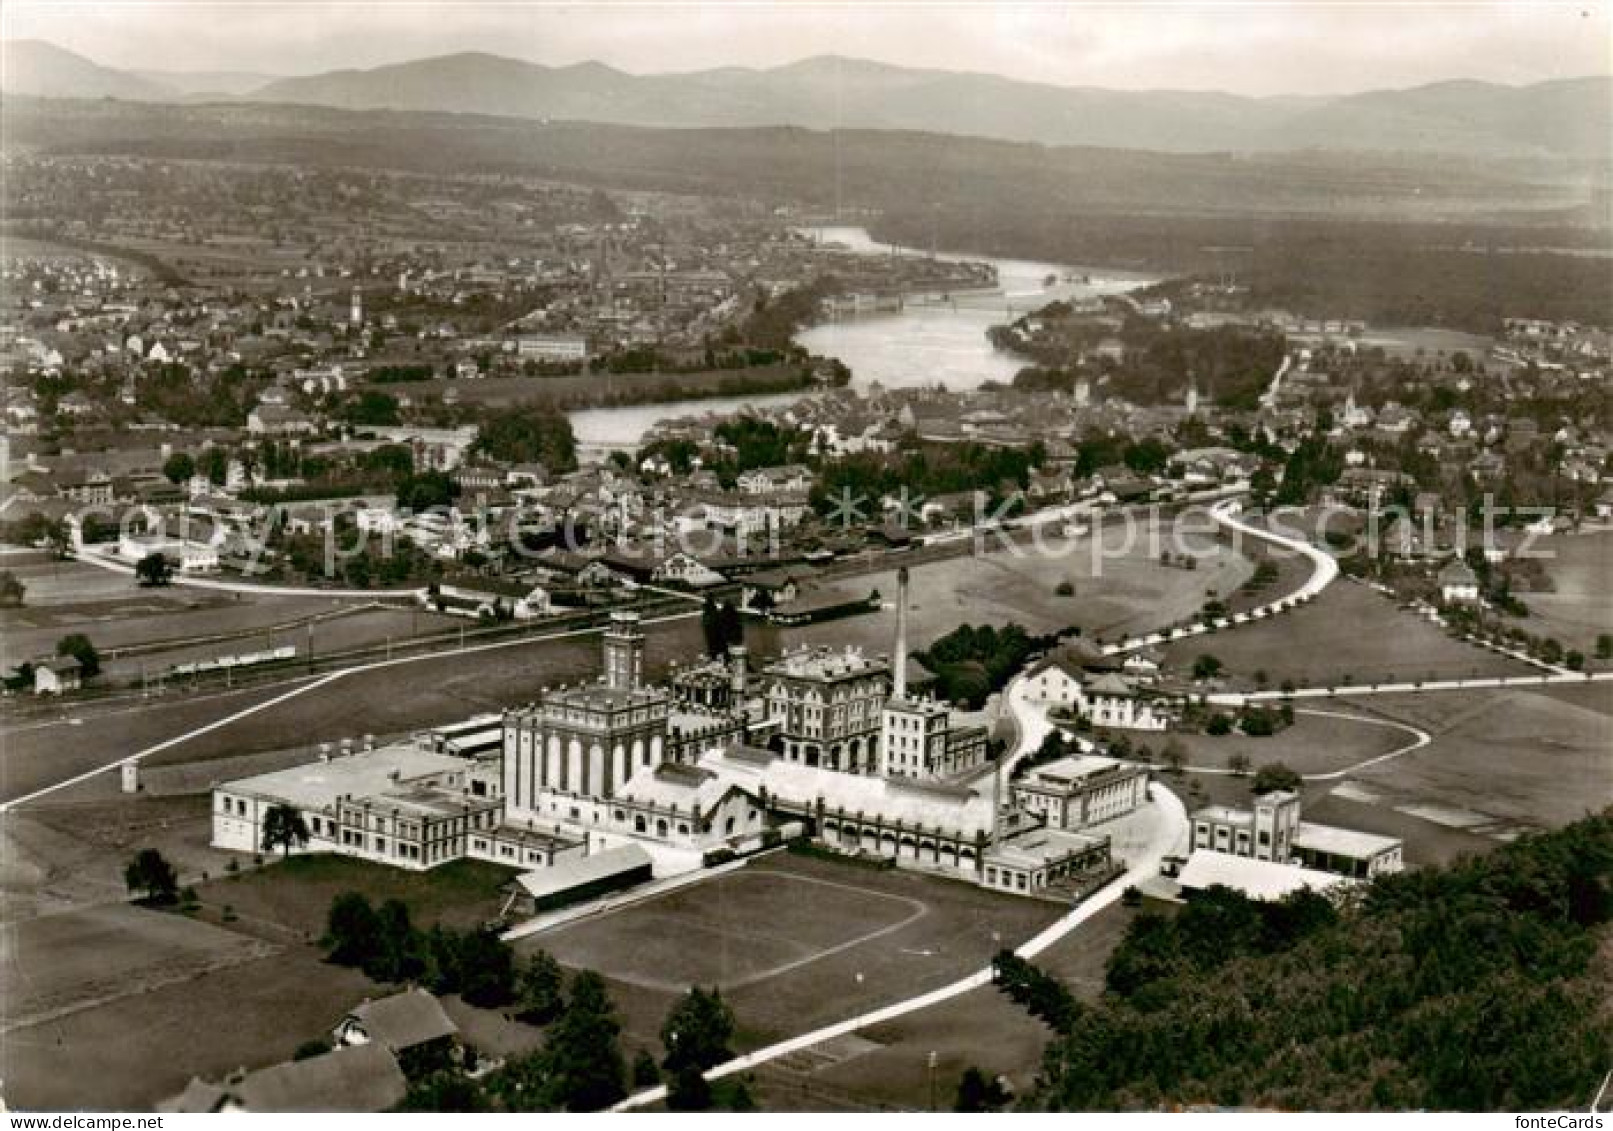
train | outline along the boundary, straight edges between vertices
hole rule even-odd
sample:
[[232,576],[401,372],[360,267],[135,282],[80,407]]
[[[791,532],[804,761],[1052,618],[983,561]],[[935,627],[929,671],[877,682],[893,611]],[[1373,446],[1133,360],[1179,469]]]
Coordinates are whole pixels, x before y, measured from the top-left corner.
[[292,645],[284,645],[276,648],[236,655],[223,656],[213,659],[178,664],[171,667],[170,674],[174,676],[193,675],[295,659],[298,650]]

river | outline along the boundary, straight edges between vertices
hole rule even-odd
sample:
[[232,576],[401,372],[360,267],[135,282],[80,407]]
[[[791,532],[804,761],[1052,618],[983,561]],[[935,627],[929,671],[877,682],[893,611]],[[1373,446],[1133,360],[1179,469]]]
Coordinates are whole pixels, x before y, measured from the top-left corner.
[[[874,384],[887,388],[942,385],[955,390],[974,389],[989,381],[1007,382],[1025,363],[1024,359],[996,350],[985,335],[988,328],[1054,300],[1122,293],[1155,281],[1155,277],[1032,261],[940,253],[943,259],[988,262],[998,270],[998,291],[961,294],[948,301],[910,302],[899,312],[864,315],[821,324],[801,332],[796,340],[814,354],[837,358],[851,369],[853,387],[865,389]],[[632,450],[657,421],[678,416],[731,413],[745,407],[781,407],[811,393],[789,393],[581,410],[570,415],[581,448],[594,453],[616,448]],[[816,240],[868,255],[922,254],[874,241],[862,227],[836,226],[801,230]]]

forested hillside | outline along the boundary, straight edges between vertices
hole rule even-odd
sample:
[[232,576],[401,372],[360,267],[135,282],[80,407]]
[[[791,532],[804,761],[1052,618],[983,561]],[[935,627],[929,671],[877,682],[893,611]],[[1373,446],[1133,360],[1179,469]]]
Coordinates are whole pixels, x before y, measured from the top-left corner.
[[1312,894],[1280,904],[1257,904],[1215,888],[1173,917],[1141,913],[1110,961],[1105,998],[1095,1007],[1075,1007],[1048,1053],[1033,1106],[1051,1109],[1147,1108],[1186,1104],[1344,1110],[1381,1109],[1532,1110],[1588,1106],[1613,1058],[1613,944],[1613,817],[1604,814],[1452,866],[1379,879],[1343,911]]

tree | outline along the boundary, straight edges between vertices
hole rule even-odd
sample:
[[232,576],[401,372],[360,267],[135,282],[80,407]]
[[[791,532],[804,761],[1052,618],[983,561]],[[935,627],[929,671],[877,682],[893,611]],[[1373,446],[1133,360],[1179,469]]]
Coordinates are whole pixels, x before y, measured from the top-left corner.
[[189,454],[182,452],[176,452],[169,456],[163,465],[162,470],[164,476],[172,483],[177,485],[187,482],[196,474],[196,464],[194,460]]
[[336,896],[329,910],[324,941],[330,961],[339,965],[365,967],[373,964],[380,949],[381,927],[376,911],[365,896],[355,891]]
[[1276,791],[1296,791],[1302,786],[1302,779],[1298,773],[1279,761],[1262,765],[1255,774],[1251,784],[1251,792],[1257,796]]
[[1597,659],[1602,660],[1613,659],[1613,634],[1603,633],[1596,636],[1595,653]]
[[718,989],[706,991],[694,986],[670,1011],[661,1029],[661,1039],[666,1052],[662,1067],[673,1074],[690,1065],[702,1073],[731,1058],[729,1046],[735,1024],[732,1011],[723,1000]]
[[71,657],[79,660],[81,676],[87,680],[100,672],[100,659],[98,651],[86,635],[79,633],[74,633],[63,637],[57,643],[55,652],[58,657]]
[[126,867],[124,875],[127,890],[131,892],[144,892],[144,901],[153,904],[171,904],[176,901],[178,892],[178,878],[174,867],[156,849],[148,848],[139,851]]
[[1208,721],[1205,728],[1207,734],[1218,737],[1228,735],[1232,729],[1232,719],[1224,713],[1216,712]]
[[425,939],[412,925],[407,905],[393,897],[381,903],[375,913],[375,943],[368,958],[362,965],[366,974],[376,981],[389,982],[402,982],[420,979],[426,974]]
[[976,1066],[967,1068],[960,1079],[953,1108],[955,1112],[982,1113],[1002,1111],[1011,1098],[999,1079],[989,1075]]
[[572,1111],[599,1111],[623,1098],[625,1067],[618,1041],[620,1025],[601,976],[591,971],[580,971],[572,979],[564,1010],[549,1031],[545,1047],[547,1075],[546,1097],[554,1106]]
[[411,1082],[404,1098],[397,1110],[409,1112],[452,1113],[475,1113],[488,1111],[487,1100],[477,1082],[454,1070],[439,1070]]
[[711,1085],[706,1079],[702,1071],[692,1065],[684,1065],[672,1073],[668,1085],[666,1103],[671,1111],[707,1111],[713,1106],[713,1094]]
[[1204,653],[1198,656],[1194,662],[1192,669],[1192,676],[1195,681],[1200,681],[1213,679],[1219,675],[1223,669],[1222,662],[1212,654]]
[[23,605],[27,588],[10,570],[0,570],[0,608],[17,608]]
[[163,587],[170,583],[174,570],[168,558],[161,551],[155,551],[142,557],[135,567],[135,575],[141,587]]
[[515,999],[515,957],[512,948],[492,929],[469,932],[460,938],[458,949],[458,991],[467,1003],[483,1008],[497,1008]]
[[222,486],[227,482],[229,457],[224,449],[214,446],[208,446],[202,453],[195,466],[197,471],[206,476],[210,483],[216,486]]
[[1240,752],[1229,757],[1227,764],[1229,769],[1234,775],[1241,776],[1246,775],[1250,770],[1251,762],[1248,756]]
[[279,848],[284,856],[288,856],[293,848],[306,846],[310,838],[309,829],[300,811],[284,803],[276,803],[268,808],[263,817],[262,838],[262,850],[270,853]]
[[713,658],[722,658],[730,645],[744,644],[744,631],[741,616],[736,606],[727,602],[720,602],[708,595],[702,604],[701,623],[707,654]]
[[545,1024],[557,1016],[563,1007],[563,975],[560,965],[548,952],[540,950],[532,955],[520,972],[516,992],[519,1018],[533,1024]]
[[634,1087],[641,1089],[653,1087],[661,1083],[661,1070],[653,1055],[647,1049],[640,1049],[633,1060],[632,1077]]
[[534,404],[514,405],[486,416],[478,431],[473,450],[496,461],[512,463],[539,463],[552,472],[572,471],[576,466],[576,444],[569,417],[546,401]]

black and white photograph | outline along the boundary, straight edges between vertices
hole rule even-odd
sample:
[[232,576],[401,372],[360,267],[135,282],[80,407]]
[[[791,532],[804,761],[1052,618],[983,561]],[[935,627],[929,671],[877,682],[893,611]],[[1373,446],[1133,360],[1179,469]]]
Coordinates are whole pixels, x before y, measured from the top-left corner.
[[1485,1115],[1498,1128],[1600,1129],[1613,1112],[1613,0],[1019,0],[6,0],[0,18],[0,1114],[9,1128],[153,1131],[202,1113],[672,1116],[814,1114],[1125,1117],[1348,1113],[1400,1120]]

